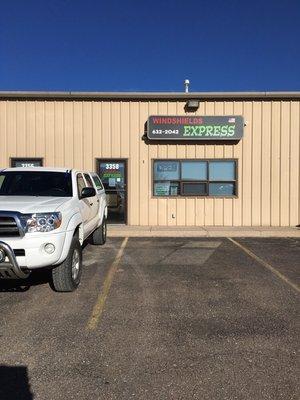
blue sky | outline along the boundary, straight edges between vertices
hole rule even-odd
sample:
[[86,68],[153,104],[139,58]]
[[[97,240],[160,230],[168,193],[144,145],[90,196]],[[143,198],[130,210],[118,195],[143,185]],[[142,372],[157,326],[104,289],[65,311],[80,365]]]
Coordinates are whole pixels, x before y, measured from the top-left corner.
[[295,90],[300,90],[300,0],[294,0],[179,0],[119,0],[7,0],[0,3],[0,90],[135,91],[183,91],[183,79],[190,78],[192,91]]

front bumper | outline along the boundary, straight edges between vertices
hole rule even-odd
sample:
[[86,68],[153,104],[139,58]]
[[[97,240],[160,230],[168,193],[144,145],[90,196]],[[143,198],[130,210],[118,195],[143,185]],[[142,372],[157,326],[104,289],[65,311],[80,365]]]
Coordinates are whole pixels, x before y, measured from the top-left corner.
[[12,249],[7,243],[0,241],[0,250],[2,258],[3,258],[3,262],[0,262],[0,277],[6,279],[24,279],[28,277],[30,272],[26,269],[21,269],[21,268],[18,263],[15,255],[13,250]]
[[[72,236],[72,232],[64,232],[52,233],[37,233],[27,234],[21,238],[0,238],[1,242],[6,244],[11,248],[13,253],[20,268],[29,270],[54,265],[63,261],[63,259],[67,254],[69,244],[66,238]],[[48,254],[45,250],[45,244],[50,243],[56,247],[52,254]],[[19,252],[16,252],[16,256],[13,252],[23,250],[23,255],[19,255]]]

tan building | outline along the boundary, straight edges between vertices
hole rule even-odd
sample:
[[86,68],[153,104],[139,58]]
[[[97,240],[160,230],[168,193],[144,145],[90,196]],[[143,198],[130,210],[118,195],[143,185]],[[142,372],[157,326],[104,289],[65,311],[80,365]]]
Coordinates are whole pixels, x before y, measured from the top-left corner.
[[[300,92],[267,93],[78,93],[0,92],[0,167],[5,168],[12,165],[25,165],[64,166],[97,171],[103,179],[110,200],[110,217],[111,221],[133,225],[226,226],[294,226],[300,224]],[[153,116],[151,123],[147,128],[148,116]]]

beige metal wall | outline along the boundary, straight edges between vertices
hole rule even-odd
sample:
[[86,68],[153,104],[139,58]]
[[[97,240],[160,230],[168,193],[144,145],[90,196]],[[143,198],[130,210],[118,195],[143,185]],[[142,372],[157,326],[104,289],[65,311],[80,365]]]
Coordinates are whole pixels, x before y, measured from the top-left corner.
[[[202,102],[196,115],[243,115],[247,124],[244,137],[237,145],[175,144],[147,145],[141,138],[144,132],[144,124],[149,115],[158,114],[183,115],[185,102],[167,101],[43,101],[21,101],[9,100],[0,102],[0,167],[8,167],[10,157],[44,157],[44,166],[63,166],[95,170],[95,158],[128,158],[128,224],[133,225],[166,225],[267,226],[293,226],[300,223],[299,171],[300,101],[212,101]],[[151,179],[151,158],[238,158],[238,198],[232,199],[193,198],[159,199],[151,197],[152,184]]]

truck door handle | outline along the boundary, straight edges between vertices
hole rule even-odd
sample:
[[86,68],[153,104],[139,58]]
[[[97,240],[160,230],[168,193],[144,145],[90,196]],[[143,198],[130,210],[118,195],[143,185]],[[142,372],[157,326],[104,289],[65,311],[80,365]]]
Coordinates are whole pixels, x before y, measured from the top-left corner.
[[99,203],[99,199],[97,199],[97,203]]
[[93,204],[93,202],[88,203],[90,204],[91,207]]

